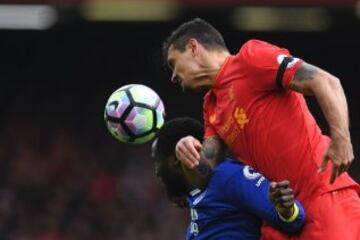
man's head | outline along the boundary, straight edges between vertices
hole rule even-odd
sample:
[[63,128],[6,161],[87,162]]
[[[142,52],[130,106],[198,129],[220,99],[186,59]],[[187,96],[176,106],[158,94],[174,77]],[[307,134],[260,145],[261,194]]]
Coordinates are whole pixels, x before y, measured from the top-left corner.
[[204,131],[201,123],[191,118],[176,118],[166,122],[162,128],[158,132],[157,138],[154,142],[152,148],[152,157],[154,158],[155,168],[155,173],[161,180],[164,183],[166,191],[170,200],[183,207],[183,201],[190,190],[191,181],[186,174],[186,171],[194,171],[186,168],[175,156],[175,148],[178,141],[182,138],[190,135],[202,141]]
[[226,45],[222,36],[215,28],[205,21],[199,18],[196,18],[179,26],[167,39],[163,44],[163,54],[165,62],[168,64],[172,71],[172,82],[180,84],[184,90],[187,89],[195,91],[201,88],[201,80],[207,80],[208,76],[207,71],[212,65],[209,55],[210,52],[219,52],[224,51],[228,52]]

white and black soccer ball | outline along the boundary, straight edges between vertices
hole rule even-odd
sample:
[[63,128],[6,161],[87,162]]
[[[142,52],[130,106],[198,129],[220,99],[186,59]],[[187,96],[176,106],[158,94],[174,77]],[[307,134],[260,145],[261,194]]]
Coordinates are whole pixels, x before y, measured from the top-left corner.
[[113,92],[106,103],[104,115],[106,125],[111,134],[118,140],[124,143],[141,144],[149,141],[155,137],[157,130],[163,126],[165,114],[164,104],[156,92],[147,86],[139,84],[130,84],[122,87]]

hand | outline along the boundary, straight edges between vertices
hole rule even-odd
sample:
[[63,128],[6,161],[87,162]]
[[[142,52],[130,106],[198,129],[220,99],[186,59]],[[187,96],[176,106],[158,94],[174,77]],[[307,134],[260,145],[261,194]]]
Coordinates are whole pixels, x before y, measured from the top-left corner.
[[353,150],[350,138],[340,138],[342,139],[332,140],[332,141],[323,158],[321,165],[319,169],[319,172],[324,172],[326,168],[327,164],[329,160],[332,162],[332,170],[329,183],[334,183],[335,179],[344,172],[346,172],[349,168],[354,158]]
[[175,150],[177,159],[179,160],[189,168],[193,168],[199,164],[200,159],[200,155],[199,151],[202,147],[201,143],[198,140],[191,136],[187,136],[179,140],[176,146]]
[[274,205],[277,211],[283,218],[288,219],[293,215],[294,211],[294,197],[293,190],[289,187],[289,183],[288,179],[280,182],[274,182],[270,183],[269,192],[269,198],[270,200]]

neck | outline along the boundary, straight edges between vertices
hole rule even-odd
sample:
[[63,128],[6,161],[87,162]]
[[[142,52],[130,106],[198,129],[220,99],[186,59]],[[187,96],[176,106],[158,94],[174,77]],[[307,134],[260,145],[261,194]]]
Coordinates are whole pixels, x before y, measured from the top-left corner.
[[231,54],[227,51],[223,50],[219,51],[211,51],[206,53],[204,57],[204,64],[202,65],[203,71],[199,76],[199,77],[204,78],[203,87],[203,88],[210,89],[215,84],[216,78],[218,74],[226,60],[230,55]]
[[183,165],[183,170],[185,177],[187,181],[187,185],[188,191],[189,192],[197,188],[203,190],[207,186],[210,176],[210,169],[202,170],[196,169],[190,169]]

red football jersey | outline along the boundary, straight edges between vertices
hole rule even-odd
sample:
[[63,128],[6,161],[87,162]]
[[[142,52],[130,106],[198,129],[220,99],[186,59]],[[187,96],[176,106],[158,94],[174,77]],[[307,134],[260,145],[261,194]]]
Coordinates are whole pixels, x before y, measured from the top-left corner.
[[[329,138],[323,135],[307,106],[303,95],[286,89],[300,65],[303,61],[290,55],[288,50],[280,48],[265,42],[256,40],[250,40],[242,46],[238,53],[227,58],[216,78],[214,86],[204,97],[204,109],[205,137],[217,135],[225,142],[235,156],[242,162],[251,166],[273,181],[289,180],[297,198],[306,206],[306,200],[316,193],[320,194],[329,191],[350,186],[358,186],[346,173],[338,177],[333,185],[329,184],[329,179],[331,172],[331,163],[329,162],[325,173],[317,173],[323,156],[330,142]],[[281,63],[287,58],[287,65]]]

